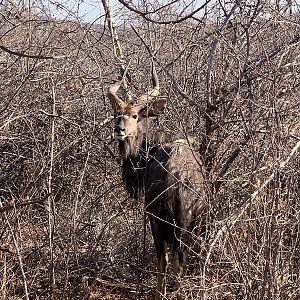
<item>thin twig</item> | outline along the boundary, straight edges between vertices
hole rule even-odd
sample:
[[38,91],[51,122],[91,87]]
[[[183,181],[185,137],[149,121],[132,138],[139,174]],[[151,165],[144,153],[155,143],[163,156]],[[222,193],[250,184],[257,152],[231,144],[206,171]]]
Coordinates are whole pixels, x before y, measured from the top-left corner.
[[26,206],[34,204],[39,204],[43,203],[47,199],[49,195],[44,198],[37,200],[28,201],[20,203],[16,203],[12,205],[6,206],[4,206],[0,207],[0,214],[17,208]]

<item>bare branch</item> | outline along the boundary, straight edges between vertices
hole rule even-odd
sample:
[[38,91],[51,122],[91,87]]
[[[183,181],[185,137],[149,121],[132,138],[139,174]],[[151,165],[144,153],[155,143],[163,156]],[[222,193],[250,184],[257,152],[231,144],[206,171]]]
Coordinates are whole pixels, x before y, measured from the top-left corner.
[[138,9],[134,8],[134,7],[129,5],[130,2],[127,2],[123,0],[117,0],[128,9],[133,12],[139,15],[145,19],[146,20],[153,23],[160,24],[177,24],[182,22],[188,19],[193,18],[193,16],[199,12],[207,6],[211,1],[212,0],[207,0],[206,2],[196,9],[189,14],[181,18],[177,18],[173,20],[169,20],[165,21],[155,20],[147,16],[150,14],[153,14],[157,11],[151,12],[143,12]]
[[[121,75],[123,78],[125,73],[126,74],[126,78],[130,80],[130,78],[127,74],[127,65],[126,60],[124,56],[120,41],[116,30],[112,13],[110,8],[109,1],[110,0],[102,0],[102,2],[106,15],[112,38],[114,50],[115,57],[119,60],[121,68]],[[126,97],[125,102],[130,102],[132,98],[127,88],[127,84],[126,80],[124,80],[123,85],[126,93]]]
[[210,245],[208,253],[206,257],[203,273],[203,277],[205,277],[206,270],[206,266],[207,266],[213,249],[219,239],[224,235],[229,233],[229,232],[240,219],[242,215],[246,212],[250,205],[254,204],[255,199],[261,194],[268,185],[274,178],[276,173],[281,170],[284,169],[294,155],[300,147],[300,141],[298,141],[289,154],[285,160],[278,162],[278,168],[274,171],[272,173],[260,186],[249,198],[236,212],[224,221],[223,220],[224,225],[220,228],[216,234],[214,239]]
[[32,55],[15,51],[13,51],[6,47],[2,45],[0,45],[0,49],[4,50],[3,51],[15,56],[22,57],[38,59],[56,59],[63,58],[66,56],[44,56],[39,54],[37,55]]

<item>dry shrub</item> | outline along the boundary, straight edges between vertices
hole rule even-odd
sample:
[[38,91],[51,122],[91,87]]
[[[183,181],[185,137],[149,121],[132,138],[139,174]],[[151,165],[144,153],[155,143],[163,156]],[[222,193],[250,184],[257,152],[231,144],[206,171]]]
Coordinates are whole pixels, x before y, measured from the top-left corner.
[[[143,201],[136,203],[129,198],[123,187],[119,170],[120,164],[115,145],[111,140],[111,122],[108,118],[112,112],[105,94],[106,87],[118,74],[118,63],[114,57],[110,34],[105,27],[77,21],[62,21],[40,15],[32,15],[29,22],[28,11],[12,3],[9,11],[0,6],[1,18],[1,45],[15,52],[0,51],[1,112],[0,165],[0,253],[1,299],[16,299],[24,297],[42,299],[59,297],[65,299],[109,298],[122,299],[135,298],[135,289],[139,292],[142,283],[146,299],[154,283],[154,252],[150,234],[144,235]],[[166,140],[189,135],[194,137],[206,165],[209,213],[206,217],[207,230],[205,236],[195,237],[195,248],[191,250],[187,273],[181,283],[182,294],[188,299],[298,299],[299,293],[299,150],[285,166],[281,166],[299,139],[299,28],[297,15],[279,14],[275,17],[265,15],[266,3],[256,3],[256,9],[241,3],[233,12],[229,21],[224,18],[219,19],[214,7],[205,22],[190,19],[178,24],[153,24],[139,18],[135,24],[140,35],[156,54],[159,75],[164,96],[168,97],[168,106],[165,116],[153,122],[152,129]],[[119,31],[126,56],[131,59],[130,70],[133,80],[131,87],[135,96],[149,87],[149,56],[142,41],[125,25]],[[235,223],[219,239],[215,240],[220,229],[226,221],[235,216]],[[251,202],[251,195],[273,174],[273,178]],[[167,299],[175,299],[176,293],[170,287]],[[249,204],[239,217],[245,203]],[[223,7],[228,13],[233,7]]]

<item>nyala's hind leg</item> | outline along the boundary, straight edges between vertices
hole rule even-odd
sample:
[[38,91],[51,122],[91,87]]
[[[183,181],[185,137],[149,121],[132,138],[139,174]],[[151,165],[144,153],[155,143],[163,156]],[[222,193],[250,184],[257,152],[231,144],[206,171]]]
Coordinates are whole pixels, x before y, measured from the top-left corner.
[[177,292],[177,300],[182,300],[183,298],[182,296],[180,284],[184,269],[184,261],[183,252],[180,250],[176,250],[174,254],[173,255],[173,261],[172,263],[173,267],[173,271],[175,276]]
[[158,264],[158,268],[157,285],[155,296],[155,300],[159,300],[164,299],[164,298],[166,294],[166,278],[167,258],[167,254],[165,250],[164,251],[157,259]]

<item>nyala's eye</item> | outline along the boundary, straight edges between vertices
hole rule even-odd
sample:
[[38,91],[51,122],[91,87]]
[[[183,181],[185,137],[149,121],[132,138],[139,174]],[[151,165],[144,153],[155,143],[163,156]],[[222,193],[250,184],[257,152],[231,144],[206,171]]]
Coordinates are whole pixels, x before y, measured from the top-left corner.
[[135,120],[136,119],[138,118],[138,115],[136,114],[132,116]]

